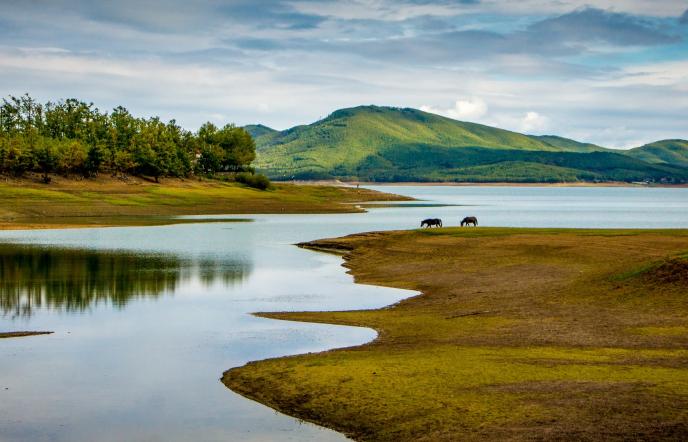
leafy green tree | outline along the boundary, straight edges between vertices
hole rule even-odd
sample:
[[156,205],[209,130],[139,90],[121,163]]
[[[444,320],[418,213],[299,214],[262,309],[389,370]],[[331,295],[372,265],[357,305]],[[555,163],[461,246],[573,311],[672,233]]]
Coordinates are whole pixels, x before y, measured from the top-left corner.
[[214,134],[214,143],[218,145],[224,152],[223,165],[222,163],[223,170],[236,172],[245,170],[255,158],[255,143],[252,137],[242,128],[238,128],[233,125],[228,124]]
[[45,183],[49,183],[51,180],[49,174],[53,172],[57,165],[58,161],[58,151],[55,145],[55,141],[48,139],[36,144],[32,149],[36,163],[39,169],[43,174],[42,178]]
[[77,172],[83,171],[87,155],[86,148],[82,142],[78,140],[64,140],[56,144],[57,153],[56,167],[59,172],[66,175]]
[[104,150],[101,144],[99,143],[89,148],[84,162],[83,171],[86,177],[92,177],[97,175],[103,163],[105,157]]
[[94,176],[103,171],[119,174],[134,173],[151,176],[157,180],[163,176],[183,177],[195,173],[211,174],[221,171],[252,171],[250,164],[255,157],[255,146],[250,135],[242,129],[229,124],[220,128],[208,122],[195,133],[183,129],[173,120],[163,124],[158,117],[146,119],[134,117],[126,108],[118,106],[110,114],[102,112],[92,104],[72,98],[40,105],[27,94],[20,97],[9,96],[0,102],[0,173],[22,174],[27,171],[42,172],[45,182],[49,181],[49,174],[57,172],[65,174],[82,173],[86,176]]
[[130,152],[126,151],[119,151],[115,153],[113,164],[115,174],[125,175],[126,173],[133,172],[136,165],[133,156]]
[[217,146],[210,144],[206,144],[201,148],[197,162],[197,172],[203,174],[210,175],[220,170],[221,170],[224,157],[224,151]]

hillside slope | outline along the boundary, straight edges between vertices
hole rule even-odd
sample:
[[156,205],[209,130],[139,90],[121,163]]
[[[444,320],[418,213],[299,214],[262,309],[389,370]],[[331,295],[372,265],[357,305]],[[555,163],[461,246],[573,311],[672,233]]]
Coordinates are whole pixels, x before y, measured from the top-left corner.
[[272,135],[280,132],[276,130],[261,124],[250,125],[244,126],[244,128],[253,138],[257,138],[266,135]]
[[670,164],[688,167],[688,141],[676,139],[659,141],[629,150],[627,155],[640,159],[649,163],[660,164]]
[[607,151],[613,151],[612,149],[608,149],[594,144],[578,142],[578,141],[554,135],[545,135],[541,136],[532,136],[530,137],[544,142],[567,151],[574,152],[584,152]]
[[486,182],[497,181],[534,182],[640,180],[682,182],[688,179],[688,169],[670,164],[651,164],[641,158],[630,157],[619,151],[555,136],[532,136],[474,123],[463,122],[416,110],[373,106],[362,106],[336,111],[323,120],[277,132],[263,126],[250,126],[246,128],[255,136],[258,151],[257,168],[275,179],[324,179],[333,178],[374,181],[465,181]]

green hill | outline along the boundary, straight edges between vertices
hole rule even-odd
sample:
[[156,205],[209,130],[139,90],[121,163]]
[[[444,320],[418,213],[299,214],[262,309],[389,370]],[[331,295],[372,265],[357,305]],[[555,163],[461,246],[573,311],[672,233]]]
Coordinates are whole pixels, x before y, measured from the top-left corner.
[[261,124],[256,124],[254,125],[248,125],[243,127],[254,139],[266,135],[273,135],[279,132],[276,130]]
[[660,164],[670,164],[688,167],[688,141],[676,139],[659,141],[629,150],[627,155],[640,159],[649,163]]
[[368,106],[337,110],[326,118],[309,125],[299,126],[280,132],[259,125],[246,127],[256,137],[257,151],[256,167],[274,179],[324,179],[333,178],[375,181],[471,181],[480,182],[503,181],[522,182],[603,181],[617,180],[628,181],[649,180],[688,181],[688,169],[670,164],[652,164],[642,159],[625,155],[623,151],[616,151],[555,136],[531,136],[474,123],[462,122],[413,109]]
[[612,151],[612,150],[589,143],[583,143],[570,139],[553,135],[546,135],[542,136],[532,136],[530,137],[539,140],[556,147],[572,152],[583,152],[606,151]]

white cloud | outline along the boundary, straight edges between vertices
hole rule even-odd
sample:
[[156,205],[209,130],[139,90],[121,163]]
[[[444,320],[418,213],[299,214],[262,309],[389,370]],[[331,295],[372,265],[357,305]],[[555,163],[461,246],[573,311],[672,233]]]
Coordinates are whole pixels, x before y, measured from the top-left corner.
[[369,20],[400,21],[415,17],[426,16],[445,17],[477,12],[487,12],[501,14],[513,14],[532,15],[536,10],[538,14],[557,14],[566,13],[579,8],[592,7],[617,12],[637,14],[659,17],[679,17],[686,9],[685,0],[563,0],[522,0],[518,1],[486,0],[479,2],[435,2],[417,3],[395,0],[355,0],[311,1],[297,0],[288,2],[293,9],[301,13],[317,15],[346,20]]
[[685,0],[627,0],[623,1],[617,0],[561,0],[557,1],[547,0],[523,0],[506,2],[502,0],[484,0],[481,4],[484,8],[497,12],[523,14],[529,15],[536,11],[541,14],[565,13],[577,8],[592,7],[618,12],[638,14],[660,17],[678,17],[686,8]]
[[538,113],[533,111],[528,111],[522,119],[520,129],[523,132],[530,133],[535,132],[539,132],[546,129],[549,124],[548,118]]
[[619,88],[633,85],[656,86],[673,86],[679,90],[688,91],[688,61],[680,60],[675,61],[636,65],[626,67],[622,69],[620,75],[607,81],[602,83],[605,86]]
[[435,4],[431,3],[421,4],[408,3],[399,1],[377,0],[354,0],[342,1],[338,0],[329,2],[296,1],[289,3],[295,10],[301,13],[318,15],[348,20],[369,20],[400,21],[422,16],[453,16],[473,9],[469,5],[453,4]]
[[488,111],[488,107],[484,100],[477,98],[471,98],[463,100],[457,100],[455,103],[453,108],[446,109],[444,110],[425,105],[421,106],[421,110],[449,117],[458,120],[464,120],[475,121],[486,115]]

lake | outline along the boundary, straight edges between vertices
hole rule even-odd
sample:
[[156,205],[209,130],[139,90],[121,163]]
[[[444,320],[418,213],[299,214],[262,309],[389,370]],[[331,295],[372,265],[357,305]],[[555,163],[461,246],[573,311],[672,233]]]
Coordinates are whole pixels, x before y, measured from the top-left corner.
[[457,225],[463,216],[476,215],[483,226],[688,228],[688,189],[654,188],[383,186],[375,189],[417,197],[424,202],[394,204],[362,214],[250,216],[251,222],[222,222],[145,227],[28,231],[0,231],[0,331],[25,330],[53,330],[53,335],[0,340],[0,441],[41,440],[59,441],[122,440],[342,440],[342,435],[280,414],[231,392],[218,381],[224,370],[252,360],[364,343],[375,337],[375,331],[358,328],[277,321],[250,316],[257,311],[377,308],[414,294],[408,291],[354,284],[336,256],[304,250],[292,245],[297,242],[372,230],[416,228],[424,217],[441,217],[446,225]]

